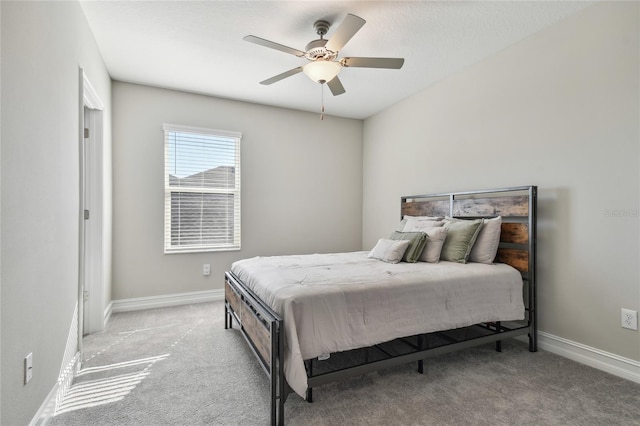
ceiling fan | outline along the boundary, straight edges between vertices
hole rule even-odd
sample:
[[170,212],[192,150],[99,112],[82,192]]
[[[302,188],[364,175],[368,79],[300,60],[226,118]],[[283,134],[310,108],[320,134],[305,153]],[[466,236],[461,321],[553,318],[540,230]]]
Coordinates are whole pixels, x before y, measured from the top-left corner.
[[312,41],[307,44],[304,51],[286,46],[252,35],[245,36],[243,39],[250,42],[297,56],[306,58],[309,62],[302,66],[297,67],[260,82],[260,84],[269,85],[296,74],[303,72],[314,81],[322,84],[326,83],[333,95],[337,96],[346,92],[338,76],[342,67],[382,68],[389,69],[400,69],[404,62],[403,58],[351,57],[344,57],[338,60],[339,52],[344,46],[360,29],[367,21],[352,14],[348,14],[328,41],[323,38],[330,28],[330,23],[324,20],[319,20],[314,23],[314,28],[320,38]]

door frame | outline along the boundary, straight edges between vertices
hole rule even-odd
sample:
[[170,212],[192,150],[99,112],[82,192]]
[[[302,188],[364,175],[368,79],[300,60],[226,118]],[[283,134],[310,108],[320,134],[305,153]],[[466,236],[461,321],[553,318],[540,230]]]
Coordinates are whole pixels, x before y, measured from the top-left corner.
[[[104,309],[105,303],[105,292],[103,263],[103,209],[104,205],[103,182],[103,112],[104,106],[82,68],[80,68],[80,160],[79,265],[78,312],[78,349],[82,352],[82,339],[85,334],[103,330],[105,325]],[[85,138],[85,128],[90,129],[89,138]],[[89,219],[85,220],[85,210],[89,210]]]

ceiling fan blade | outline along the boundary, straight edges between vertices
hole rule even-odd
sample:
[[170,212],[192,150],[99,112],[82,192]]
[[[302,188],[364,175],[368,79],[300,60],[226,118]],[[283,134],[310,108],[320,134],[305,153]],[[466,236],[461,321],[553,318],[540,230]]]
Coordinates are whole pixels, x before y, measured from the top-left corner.
[[301,67],[297,67],[268,79],[260,82],[260,84],[265,85],[269,85],[296,74],[302,72],[303,68]]
[[259,45],[277,50],[297,56],[301,57],[304,56],[305,52],[283,45],[258,37],[252,35],[248,35],[243,38],[243,40],[254,43]]
[[343,21],[328,41],[325,47],[334,52],[340,51],[344,46],[360,29],[366,22],[364,19],[352,14],[348,14]]
[[334,78],[327,83],[327,85],[334,96],[337,96],[346,92],[338,76],[335,76]]
[[340,62],[343,67],[355,67],[376,68],[399,69],[403,66],[404,62],[404,58],[382,58],[360,57],[346,57],[342,58]]

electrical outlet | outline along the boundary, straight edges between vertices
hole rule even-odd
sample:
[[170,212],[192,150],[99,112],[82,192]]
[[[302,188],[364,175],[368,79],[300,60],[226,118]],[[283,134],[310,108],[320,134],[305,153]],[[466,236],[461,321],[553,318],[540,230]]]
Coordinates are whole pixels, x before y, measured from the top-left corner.
[[210,274],[210,264],[203,264],[203,275],[205,276],[209,276]]
[[33,360],[32,353],[30,353],[25,357],[24,362],[24,382],[25,386],[32,378],[33,374]]
[[638,324],[637,311],[621,308],[621,327],[633,330],[638,330]]

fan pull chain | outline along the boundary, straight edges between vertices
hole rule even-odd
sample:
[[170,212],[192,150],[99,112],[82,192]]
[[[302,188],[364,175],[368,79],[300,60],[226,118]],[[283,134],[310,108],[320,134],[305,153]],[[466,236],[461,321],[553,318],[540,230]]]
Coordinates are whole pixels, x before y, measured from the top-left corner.
[[324,120],[324,110],[325,112],[324,103],[324,84],[321,84],[321,110],[320,119],[323,120]]

